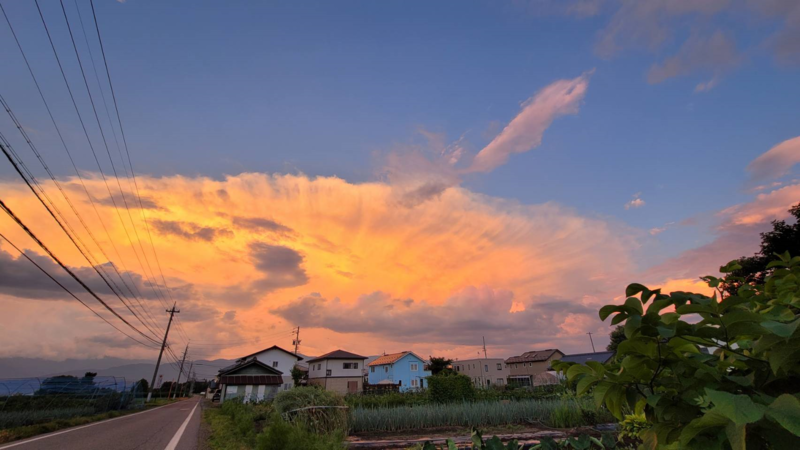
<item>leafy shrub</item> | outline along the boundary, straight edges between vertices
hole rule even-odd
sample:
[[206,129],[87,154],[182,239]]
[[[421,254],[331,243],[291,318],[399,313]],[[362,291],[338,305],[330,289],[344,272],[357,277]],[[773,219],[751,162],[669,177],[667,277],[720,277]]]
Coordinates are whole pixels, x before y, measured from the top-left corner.
[[[673,292],[667,295],[639,284],[627,286],[625,304],[604,306],[600,311],[602,321],[614,314],[612,325],[624,322],[625,341],[619,344],[615,361],[605,366],[596,362],[588,362],[586,366],[554,361],[554,367],[565,372],[580,394],[592,390],[597,404],[604,404],[620,420],[624,409],[644,414],[653,427],[641,432],[645,448],[694,448],[698,447],[743,449],[747,448],[800,448],[800,401],[797,396],[800,391],[800,300],[800,258],[786,254],[768,265],[772,272],[763,284],[749,284],[743,279],[735,295],[726,295],[718,288],[723,280],[710,276],[703,279],[718,291],[712,296],[683,292]],[[741,269],[735,261],[720,269],[725,274]],[[700,352],[700,346],[713,349],[713,355]]]
[[348,406],[353,407],[369,408],[384,407],[391,407],[413,405],[420,405],[429,403],[429,399],[428,390],[422,391],[390,392],[379,394],[349,394],[345,396],[345,400]]
[[345,449],[343,431],[331,433],[317,433],[303,426],[290,423],[282,419],[279,415],[275,414],[269,419],[269,424],[257,438],[255,447],[259,450],[320,450]]
[[281,392],[275,397],[274,406],[284,419],[291,421],[296,424],[304,426],[318,433],[326,433],[347,429],[347,410],[345,402],[342,396],[335,392],[324,390],[317,387],[298,387],[291,390]]
[[439,403],[444,403],[458,401],[469,401],[474,399],[476,390],[470,378],[466,375],[453,373],[443,373],[439,375],[428,377],[428,394],[432,402]]
[[646,417],[642,414],[631,414],[624,416],[624,420],[620,422],[620,428],[619,437],[620,441],[630,442],[636,444],[641,443],[640,433],[650,427],[650,425],[647,421]]

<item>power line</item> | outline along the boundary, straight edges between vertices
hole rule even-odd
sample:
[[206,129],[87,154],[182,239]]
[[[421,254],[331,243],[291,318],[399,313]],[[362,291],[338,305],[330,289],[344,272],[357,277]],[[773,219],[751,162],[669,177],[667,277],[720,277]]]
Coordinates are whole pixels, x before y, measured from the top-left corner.
[[[125,135],[117,100],[113,85],[101,35],[99,25],[93,0],[89,0],[96,32],[101,51],[103,61],[117,119],[131,174],[135,186],[136,194],[140,207],[140,212],[152,249],[162,281],[171,300],[174,302],[173,298],[162,269],[146,216],[142,201],[138,183],[131,159],[126,137]],[[178,321],[178,330],[183,333],[185,338],[189,340]]]
[[[41,88],[8,16],[1,3],[0,10],[2,12],[35,86],[53,124],[84,191],[114,250],[129,278],[135,289],[136,284],[131,277],[119,252],[97,208],[95,203],[86,186],[82,176],[75,162]],[[3,100],[3,105],[14,123],[31,149],[56,185],[71,208],[85,229],[107,261],[112,261],[108,257],[80,214],[75,208],[66,193],[61,187],[60,183],[50,170],[24,129],[19,122],[8,104]],[[15,154],[20,163],[31,178],[58,212],[57,208],[29,170],[24,166],[24,162]],[[132,295],[136,297],[132,290],[117,269],[113,263],[112,267]],[[137,301],[142,309],[148,314],[146,310],[137,299]],[[8,143],[9,150],[13,150]],[[63,219],[67,225],[70,223]],[[56,54],[56,60],[60,63]],[[90,253],[92,252],[84,245]],[[63,217],[59,211],[59,216]],[[90,260],[90,265],[94,265]],[[159,328],[157,324],[155,328]]]
[[130,339],[140,344],[149,348],[156,348],[152,345],[141,341],[126,333],[98,313],[50,274],[5,236],[0,232],[0,237],[5,241],[38,269],[72,297],[88,309],[95,315],[112,327]]
[[144,333],[129,322],[96,294],[89,286],[69,269],[19,218],[0,198],[0,208],[14,220],[41,248],[60,266],[88,292],[108,310],[124,323],[143,337],[152,342],[157,343],[154,339]]

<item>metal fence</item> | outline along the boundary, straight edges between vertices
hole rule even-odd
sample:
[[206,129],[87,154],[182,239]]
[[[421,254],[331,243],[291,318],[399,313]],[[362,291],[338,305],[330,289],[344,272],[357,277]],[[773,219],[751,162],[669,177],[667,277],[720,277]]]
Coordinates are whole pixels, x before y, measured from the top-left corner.
[[84,377],[66,376],[65,375],[45,378],[28,378],[0,379],[0,429],[4,429],[84,416],[88,416],[117,410],[143,407],[143,398],[146,394],[138,382],[130,383],[121,377],[105,376],[98,377],[88,372]]

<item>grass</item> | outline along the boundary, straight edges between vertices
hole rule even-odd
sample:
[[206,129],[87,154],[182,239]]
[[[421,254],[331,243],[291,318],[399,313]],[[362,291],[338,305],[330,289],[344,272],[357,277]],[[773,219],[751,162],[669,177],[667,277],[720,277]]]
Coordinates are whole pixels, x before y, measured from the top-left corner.
[[315,450],[344,449],[344,430],[327,433],[317,433],[305,426],[286,421],[268,404],[244,404],[229,400],[220,407],[210,407],[204,410],[203,419],[210,432],[207,443],[210,450],[243,450],[247,449],[270,450]]
[[[46,422],[29,425],[16,426],[0,430],[0,444],[6,443],[68,428],[117,417],[141,411],[141,409],[127,409],[125,410],[114,410],[99,414],[75,415],[75,411],[65,411],[61,412],[45,411],[28,411],[8,413],[3,413],[0,417],[0,421],[5,416],[10,414],[25,413],[36,413],[45,414],[49,417],[55,414],[57,418]],[[176,400],[161,399],[161,400],[147,404],[147,409],[164,405],[175,402]],[[65,417],[57,417],[59,415],[63,415]]]
[[582,399],[566,398],[562,399],[528,400],[499,402],[495,401],[487,401],[447,404],[434,404],[388,408],[354,408],[351,413],[350,429],[354,432],[392,432],[444,427],[482,427],[524,423],[537,423],[556,428],[567,428],[614,420],[606,410],[596,408],[591,399]]

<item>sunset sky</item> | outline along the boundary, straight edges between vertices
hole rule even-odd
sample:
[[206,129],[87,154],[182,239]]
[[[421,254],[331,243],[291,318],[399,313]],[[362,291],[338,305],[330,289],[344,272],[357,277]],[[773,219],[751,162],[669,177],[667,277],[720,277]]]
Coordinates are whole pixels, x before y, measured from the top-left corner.
[[[566,353],[591,351],[589,331],[599,351],[607,345],[610,327],[596,316],[601,305],[622,301],[626,284],[638,282],[667,290],[708,291],[697,277],[713,273],[728,260],[757,251],[760,233],[800,200],[800,3],[794,0],[556,0],[403,2],[251,2],[96,0],[97,17],[141,200],[129,172],[88,0],[63,1],[100,118],[95,119],[59,1],[40,0],[42,11],[107,183],[100,174],[33,1],[3,1],[3,6],[65,141],[63,145],[5,19],[0,20],[0,92],[100,245],[98,249],[5,110],[0,117],[0,130],[105,271],[113,264],[137,294],[132,306],[156,332],[151,334],[109,290],[3,156],[0,162],[0,198],[67,264],[125,318],[158,341],[168,318],[164,307],[174,299],[181,311],[169,342],[177,353],[189,339],[192,358],[235,358],[275,344],[290,348],[293,327],[301,326],[301,354],[316,355],[339,348],[366,355],[406,350],[455,358],[475,357],[485,336],[489,356],[508,357],[531,349],[558,348]],[[4,241],[0,243],[0,357],[89,358],[109,356],[154,360],[158,351],[129,340],[70,297]],[[59,268],[7,215],[1,214],[0,232],[112,323],[123,326]],[[67,145],[82,176],[77,175],[63,146]],[[110,150],[107,154],[96,120],[101,124]]]

